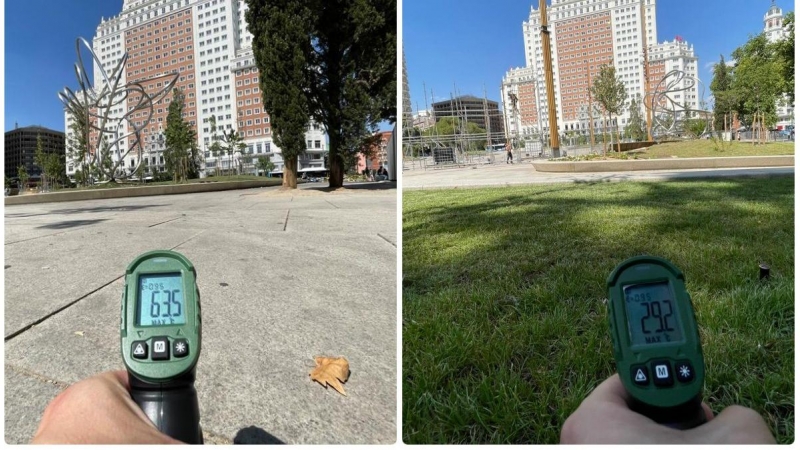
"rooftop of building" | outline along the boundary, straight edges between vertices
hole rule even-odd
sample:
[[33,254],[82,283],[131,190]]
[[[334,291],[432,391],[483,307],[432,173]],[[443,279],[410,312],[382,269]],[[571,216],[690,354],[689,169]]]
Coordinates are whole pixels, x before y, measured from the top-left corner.
[[[483,102],[485,98],[480,98],[473,95],[463,95],[457,97],[433,103],[433,106],[449,104],[456,101]],[[489,99],[485,99],[487,103],[497,103],[497,102]]]
[[62,131],[50,129],[39,125],[32,125],[24,127],[20,127],[15,124],[15,128],[11,130],[6,131],[6,135],[13,132],[26,132],[33,133],[46,132],[58,134],[64,134],[64,132]]

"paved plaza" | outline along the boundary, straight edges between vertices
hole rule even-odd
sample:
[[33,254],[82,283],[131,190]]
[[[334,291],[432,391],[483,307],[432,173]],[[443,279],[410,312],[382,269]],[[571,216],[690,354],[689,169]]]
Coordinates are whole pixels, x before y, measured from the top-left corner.
[[[202,426],[207,443],[264,443],[275,439],[287,443],[393,443],[396,439],[397,384],[396,287],[396,191],[390,183],[380,183],[327,193],[322,184],[305,185],[294,193],[272,188],[180,195],[12,206],[5,207],[5,441],[15,445],[29,442],[45,407],[63,388],[102,371],[124,369],[119,346],[119,318],[124,269],[137,255],[153,249],[172,249],[185,255],[196,267],[203,310],[202,350],[196,372]],[[343,356],[350,361],[351,374],[344,396],[311,381],[308,375],[316,355]]]
[[572,173],[555,173],[537,172],[530,161],[511,164],[480,164],[438,169],[422,169],[418,167],[412,170],[404,170],[402,177],[402,189],[426,189],[503,186],[510,185],[569,182],[578,183],[628,181],[661,181],[675,179],[716,177],[763,176],[794,173],[794,167],[721,169],[664,170],[616,172]]

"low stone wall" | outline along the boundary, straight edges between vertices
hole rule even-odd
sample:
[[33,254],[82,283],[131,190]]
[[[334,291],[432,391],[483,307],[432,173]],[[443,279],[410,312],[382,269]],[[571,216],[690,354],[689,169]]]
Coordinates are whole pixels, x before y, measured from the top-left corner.
[[208,182],[174,185],[165,185],[134,187],[127,187],[100,189],[91,189],[75,191],[62,191],[39,194],[31,194],[5,197],[5,206],[25,204],[108,199],[116,198],[183,194],[266,187],[280,185],[282,180],[267,179],[263,180],[218,182]]
[[546,161],[533,163],[535,170],[541,172],[617,172],[651,170],[717,169],[728,168],[769,167],[794,166],[794,155],[774,156],[719,157],[699,158],[680,158],[658,159],[623,160],[575,161]]

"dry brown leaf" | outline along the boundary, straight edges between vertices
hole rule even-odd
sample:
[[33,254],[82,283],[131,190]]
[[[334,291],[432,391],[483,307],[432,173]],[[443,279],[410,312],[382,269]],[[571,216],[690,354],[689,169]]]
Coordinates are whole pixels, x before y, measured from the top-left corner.
[[74,334],[82,337],[84,336],[84,331],[78,331],[74,332]]
[[322,357],[315,357],[316,367],[310,373],[311,380],[317,382],[323,386],[329,385],[341,394],[347,396],[341,383],[346,382],[349,376],[349,362],[343,357],[336,358]]

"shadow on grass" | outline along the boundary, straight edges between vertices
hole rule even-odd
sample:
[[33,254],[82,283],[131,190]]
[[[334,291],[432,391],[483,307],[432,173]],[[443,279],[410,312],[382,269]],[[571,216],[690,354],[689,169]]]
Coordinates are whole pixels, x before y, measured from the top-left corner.
[[[632,256],[646,254],[664,256],[683,270],[700,322],[708,373],[706,400],[716,412],[735,402],[755,409],[765,416],[780,442],[793,442],[793,360],[794,184],[792,177],[671,181],[656,183],[593,183],[463,190],[405,192],[403,225],[403,325],[404,441],[408,443],[557,443],[561,425],[593,388],[615,371],[606,315],[606,277],[619,262]],[[759,262],[771,264],[774,279],[763,287],[757,280]]]

